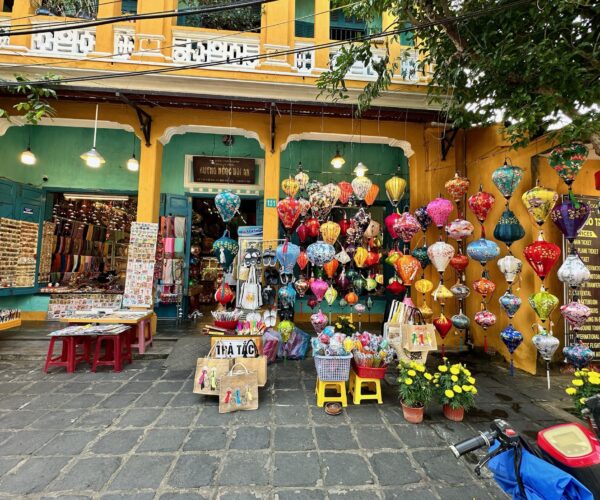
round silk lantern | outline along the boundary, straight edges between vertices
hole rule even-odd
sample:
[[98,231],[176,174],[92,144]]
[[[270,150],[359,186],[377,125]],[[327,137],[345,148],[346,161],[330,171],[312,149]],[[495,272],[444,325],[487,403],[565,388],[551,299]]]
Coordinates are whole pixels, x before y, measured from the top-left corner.
[[483,191],[481,185],[478,192],[468,198],[467,203],[470,209],[476,217],[481,224],[483,224],[487,217],[495,202],[495,197],[490,193]]
[[385,261],[387,264],[394,265],[396,262],[403,254],[401,251],[395,250],[390,250],[387,257],[386,257]]
[[309,232],[308,228],[305,223],[301,223],[296,229],[300,243],[304,243],[309,236]]
[[583,326],[591,314],[591,308],[580,302],[573,301],[560,307],[561,314],[566,320],[573,330],[577,331]]
[[327,197],[329,202],[329,206],[335,206],[338,202],[341,191],[340,187],[336,184],[332,183],[328,183],[327,185],[323,186],[322,191]]
[[352,286],[355,292],[359,295],[362,293],[365,287],[366,283],[365,279],[360,275],[357,275],[352,281]]
[[341,231],[340,225],[335,222],[329,221],[320,226],[320,231],[324,241],[332,246],[336,241]]
[[381,228],[380,224],[376,221],[371,220],[364,233],[364,238],[370,239],[374,238],[378,236],[381,230]]
[[496,187],[507,200],[510,199],[522,179],[524,173],[523,169],[517,166],[509,165],[505,161],[503,165],[492,172],[492,180]]
[[555,205],[550,214],[550,218],[560,230],[568,241],[572,243],[581,229],[585,224],[591,213],[591,209],[589,205],[583,202],[573,201],[569,198]]
[[457,171],[454,176],[454,177],[445,183],[445,188],[448,193],[453,200],[457,203],[459,203],[467,192],[470,185],[470,181],[465,177],[460,177]]
[[532,342],[543,359],[548,362],[552,360],[554,354],[559,346],[560,342],[558,338],[551,335],[547,333],[542,333],[532,336]]
[[288,308],[293,307],[296,299],[297,293],[294,287],[290,282],[287,285],[280,288],[278,292],[278,301],[284,308]]
[[325,293],[329,287],[329,286],[325,281],[320,278],[316,278],[310,285],[310,288],[313,293],[318,301],[321,302],[323,298]]
[[500,271],[504,276],[506,281],[511,285],[517,278],[522,270],[522,261],[512,255],[507,255],[497,261],[497,265]]
[[310,308],[314,310],[314,309],[318,304],[318,302],[316,298],[314,297],[309,297],[307,300],[307,304]]
[[288,196],[293,198],[296,195],[300,188],[298,181],[294,178],[290,177],[283,180],[281,184],[282,189]]
[[486,330],[495,324],[497,319],[495,315],[491,312],[486,309],[482,309],[476,313],[474,317],[474,321],[482,328]]
[[344,248],[342,246],[342,250],[335,255],[335,259],[341,264],[344,265],[350,262],[351,260],[350,256],[348,254]]
[[470,288],[464,284],[460,283],[457,283],[451,287],[450,291],[456,298],[460,300],[464,300],[466,298],[470,295]]
[[502,213],[500,218],[494,229],[494,238],[506,244],[509,248],[516,241],[522,239],[525,235],[525,231],[524,229],[515,215],[510,209],[506,208]]
[[320,310],[316,313],[312,314],[310,319],[313,327],[316,333],[319,334],[324,330],[328,323],[328,319],[326,315]]
[[371,250],[369,250],[367,254],[367,258],[365,259],[364,266],[366,267],[370,267],[374,266],[378,264],[381,256],[378,252]]
[[540,291],[531,295],[528,300],[530,305],[542,322],[545,322],[550,316],[559,303],[559,299],[549,292],[547,292],[543,287]]
[[481,238],[468,244],[467,249],[467,253],[470,258],[479,262],[484,267],[488,262],[497,258],[500,253],[500,249],[496,243],[490,240],[483,238]]
[[344,211],[344,217],[338,223],[340,227],[340,231],[341,235],[345,237],[347,234],[348,229],[350,228],[352,224],[351,222],[347,217],[346,213]]
[[432,295],[434,300],[444,305],[445,301],[450,299],[453,297],[453,293],[442,283],[440,282],[436,288]]
[[355,305],[358,301],[359,299],[357,294],[353,292],[348,292],[344,297],[345,301],[351,306]]
[[316,218],[312,217],[314,218],[309,218],[305,220],[304,224],[306,227],[308,232],[308,236],[312,238],[317,238],[319,234],[320,224],[319,222]]
[[444,227],[448,220],[450,214],[453,210],[452,202],[444,198],[438,197],[428,203],[426,210],[433,223],[440,229]]
[[353,258],[354,262],[358,268],[362,268],[365,267],[365,263],[368,256],[368,251],[363,247],[358,247],[355,253]]
[[591,275],[590,271],[583,262],[577,253],[570,253],[562,264],[557,273],[559,280],[572,288],[578,288],[590,280]]
[[554,148],[551,152],[548,160],[551,167],[552,167],[567,186],[571,186],[579,172],[588,155],[588,150],[586,146],[582,144],[573,143],[567,146]]
[[329,287],[325,293],[324,298],[329,306],[332,306],[336,299],[338,295],[337,291],[333,286],[329,286]]
[[496,284],[492,281],[484,277],[477,279],[473,283],[473,289],[478,293],[485,299],[488,296],[493,294],[496,288]]
[[233,301],[235,297],[235,295],[228,284],[224,283],[216,290],[214,297],[216,301],[220,304],[224,306],[229,303]]
[[432,220],[427,211],[427,207],[423,206],[416,209],[414,213],[415,217],[419,223],[424,234],[427,229],[431,224]]
[[284,274],[292,274],[294,266],[299,256],[301,251],[299,246],[293,243],[286,240],[284,243],[279,245],[276,250],[276,258]]
[[305,269],[309,262],[308,256],[304,250],[301,250],[301,251],[297,258],[297,262],[298,266],[302,272]]
[[294,283],[294,287],[299,297],[302,298],[304,297],[310,286],[307,280],[302,276],[300,276]]
[[350,286],[350,282],[348,278],[345,273],[346,272],[343,268],[340,274],[337,278],[336,281],[336,285],[339,290],[343,291],[347,290]]
[[295,199],[291,197],[282,199],[278,202],[276,207],[279,218],[283,225],[286,230],[291,231],[301,214],[301,210],[300,203]]
[[398,176],[394,176],[385,182],[385,188],[386,194],[392,206],[397,207],[400,201],[404,195],[407,184],[406,180]]
[[410,255],[403,255],[395,262],[394,266],[404,285],[409,287],[413,283],[418,273],[421,269],[421,265],[417,259]]
[[449,237],[457,241],[461,241],[466,238],[472,235],[474,231],[474,226],[469,221],[462,219],[455,219],[449,223],[446,227],[446,232]]
[[522,200],[528,212],[537,225],[541,227],[544,223],[558,198],[558,194],[554,191],[540,186],[536,186],[523,194]]
[[335,251],[334,247],[330,244],[323,241],[317,241],[306,248],[307,255],[311,263],[316,266],[322,266],[333,259],[335,255]]
[[462,273],[466,268],[468,266],[469,260],[468,256],[461,254],[457,254],[452,257],[449,262],[450,266],[454,269],[459,273]]
[[372,181],[364,175],[362,176],[358,176],[353,179],[351,183],[352,188],[354,194],[358,200],[364,200],[372,186]]
[[433,311],[425,301],[419,308],[418,308],[424,320],[427,321],[431,320],[433,317],[434,312]]
[[301,217],[305,217],[308,213],[311,207],[309,200],[308,200],[304,198],[298,198],[298,200],[300,207]]
[[511,375],[514,375],[514,366],[513,355],[514,351],[518,348],[523,341],[523,335],[511,325],[509,325],[503,329],[500,334],[500,338],[507,348],[510,354],[510,371]]
[[309,199],[311,206],[311,210],[314,217],[318,219],[322,220],[327,217],[330,212],[332,206],[330,202],[330,198],[322,191],[320,190],[311,194]]
[[332,259],[332,260],[328,262],[323,265],[323,269],[325,272],[328,278],[332,279],[338,269],[339,263],[336,259]]
[[561,253],[560,247],[553,243],[542,240],[541,234],[537,241],[526,246],[523,253],[527,261],[542,281],[544,280],[558,260]]
[[519,309],[522,303],[521,299],[517,296],[508,291],[507,291],[499,298],[499,303],[501,307],[510,319],[512,319]]
[[405,292],[406,288],[403,284],[396,280],[393,281],[392,281],[386,286],[386,290],[393,295],[398,295]]
[[403,212],[400,216],[396,221],[394,225],[394,230],[405,243],[409,243],[416,233],[421,230],[421,226],[415,217],[408,212]]
[[347,204],[351,197],[353,193],[352,184],[346,181],[342,181],[337,184],[340,189],[339,201],[343,204]]
[[402,217],[397,212],[393,212],[393,213],[387,216],[384,220],[385,225],[387,230],[390,235],[394,240],[400,237],[395,228],[396,222]]
[[594,358],[594,354],[592,350],[579,341],[572,344],[563,348],[563,354],[568,362],[578,369],[580,369],[588,365]]
[[424,294],[431,292],[433,289],[433,284],[430,280],[426,279],[420,279],[416,281],[414,285],[417,292]]
[[412,256],[416,258],[420,263],[423,270],[430,264],[430,260],[428,255],[426,246],[420,246],[415,248],[412,252]]
[[371,206],[376,201],[379,191],[379,187],[377,184],[373,183],[364,198],[364,200],[368,206]]
[[451,319],[452,324],[456,329],[461,330],[465,330],[469,328],[470,324],[470,320],[461,310],[461,312],[452,316]]
[[377,280],[371,276],[369,276],[366,280],[365,287],[368,292],[374,291],[377,288],[378,284]]
[[428,256],[432,264],[436,269],[440,273],[444,273],[450,261],[454,255],[455,251],[453,246],[446,243],[442,241],[438,241],[428,247]]
[[241,201],[240,197],[236,194],[230,191],[224,191],[216,195],[214,203],[216,208],[224,222],[229,222],[235,215],[238,211],[241,205]]
[[313,194],[321,190],[322,186],[322,183],[315,179],[311,179],[307,184],[305,188],[307,193],[309,197]]
[[436,330],[442,339],[443,341],[453,326],[451,321],[442,313],[439,317],[435,318],[432,322]]
[[307,187],[309,180],[309,175],[305,172],[301,170],[295,175],[294,180],[298,183],[299,189],[303,190]]
[[225,230],[222,237],[218,239],[214,242],[212,247],[213,253],[217,259],[221,267],[225,272],[229,269],[233,261],[239,250],[239,246],[237,242],[229,237],[229,230]]

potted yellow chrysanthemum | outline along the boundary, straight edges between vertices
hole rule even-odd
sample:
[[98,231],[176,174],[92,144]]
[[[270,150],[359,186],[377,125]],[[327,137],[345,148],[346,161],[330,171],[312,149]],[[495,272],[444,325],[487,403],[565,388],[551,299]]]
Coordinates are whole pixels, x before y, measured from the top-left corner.
[[425,405],[432,399],[432,388],[431,383],[433,376],[426,369],[424,365],[413,361],[409,362],[401,361],[399,365],[399,375],[398,379],[399,389],[399,394],[402,406],[404,418],[410,423],[420,423],[423,421]]
[[585,400],[599,393],[600,393],[600,373],[585,368],[574,373],[575,378],[571,382],[571,386],[565,390],[568,395],[571,396],[576,410],[579,414],[585,407]]
[[474,406],[474,397],[477,393],[476,385],[476,380],[471,376],[471,372],[463,365],[459,363],[451,365],[445,357],[443,364],[439,365],[437,371],[434,376],[434,388],[439,400],[443,405],[444,416],[449,420],[458,421],[462,421],[464,417],[464,411],[469,409]]

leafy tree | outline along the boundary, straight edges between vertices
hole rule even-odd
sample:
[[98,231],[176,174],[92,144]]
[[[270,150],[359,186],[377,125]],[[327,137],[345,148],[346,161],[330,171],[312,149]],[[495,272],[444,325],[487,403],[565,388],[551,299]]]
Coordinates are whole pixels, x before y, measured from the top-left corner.
[[[56,92],[53,88],[34,85],[30,85],[28,79],[20,75],[15,75],[15,80],[19,85],[9,87],[11,92],[18,95],[25,95],[25,99],[12,106],[17,111],[23,113],[26,123],[33,125],[37,125],[42,118],[55,115],[55,110],[47,99],[52,98],[56,98]],[[48,74],[42,77],[42,80],[46,81],[50,84],[54,84],[60,81],[56,75]],[[5,110],[0,108],[0,118],[5,118],[10,120],[10,114]]]
[[[503,130],[516,147],[525,146],[531,139],[546,133],[562,142],[576,140],[591,141],[596,151],[600,155],[600,2],[593,0],[365,0],[350,6],[351,0],[340,0],[349,13],[368,20],[387,10],[395,21],[383,29],[390,31],[402,29],[408,20],[415,29],[415,47],[421,56],[417,69],[430,72],[428,88],[431,101],[439,103],[448,114],[450,124],[459,128],[503,123]],[[347,98],[345,75],[355,61],[367,63],[372,59],[372,41],[364,41],[344,47],[332,70],[322,74],[317,84],[320,89],[338,99]],[[388,87],[401,61],[390,60],[389,43],[399,41],[400,33],[385,38],[386,56],[373,66],[378,78],[367,84],[359,98],[359,113]]]
[[[182,17],[184,25],[224,30],[241,31],[255,30],[259,32],[261,21],[261,10],[260,6],[250,6],[203,14],[195,14]],[[194,8],[209,7],[223,4],[223,0],[185,0],[179,6],[180,10],[187,8]]]

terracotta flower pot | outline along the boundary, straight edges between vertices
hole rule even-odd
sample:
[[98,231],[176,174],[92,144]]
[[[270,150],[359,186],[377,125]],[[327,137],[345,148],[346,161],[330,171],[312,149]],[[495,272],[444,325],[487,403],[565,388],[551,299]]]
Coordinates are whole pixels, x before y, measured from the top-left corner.
[[422,422],[424,417],[424,406],[417,407],[413,407],[407,406],[402,403],[403,415],[407,422],[417,424]]
[[464,408],[462,407],[455,409],[451,408],[451,406],[446,403],[443,407],[443,412],[445,417],[449,420],[458,422],[463,421],[464,415]]

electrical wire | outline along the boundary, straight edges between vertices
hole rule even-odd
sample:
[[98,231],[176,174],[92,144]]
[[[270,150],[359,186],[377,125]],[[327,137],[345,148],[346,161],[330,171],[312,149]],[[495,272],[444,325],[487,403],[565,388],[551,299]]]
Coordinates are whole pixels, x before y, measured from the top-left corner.
[[[346,44],[367,41],[383,37],[393,36],[403,33],[440,25],[454,23],[517,6],[518,5],[530,3],[537,0],[516,0],[512,2],[476,11],[458,16],[452,16],[386,32],[380,32],[355,38],[350,42],[346,40],[328,42],[299,48],[276,51],[268,54],[262,54],[250,56],[243,56],[236,58],[228,58],[223,61],[200,63],[138,71],[135,71],[67,78],[57,80],[57,84],[81,82],[99,80],[160,74],[186,70],[208,68],[235,63],[252,62],[275,56],[293,55],[298,53],[334,47]],[[0,87],[14,87],[23,84],[19,82],[6,82],[0,82]],[[48,85],[48,80],[28,81],[26,85]]]
[[[30,15],[12,18],[10,18],[11,22],[18,20],[29,19],[38,17],[44,14],[39,14],[35,13]],[[107,2],[100,2],[96,5],[99,6],[113,4],[122,2],[122,0],[112,0]],[[30,23],[24,23],[26,24],[15,25],[13,26],[20,27],[30,26]],[[64,23],[73,22],[71,21],[61,21]],[[66,16],[54,16],[57,17],[68,17]],[[41,23],[44,24],[51,24],[49,23]]]

